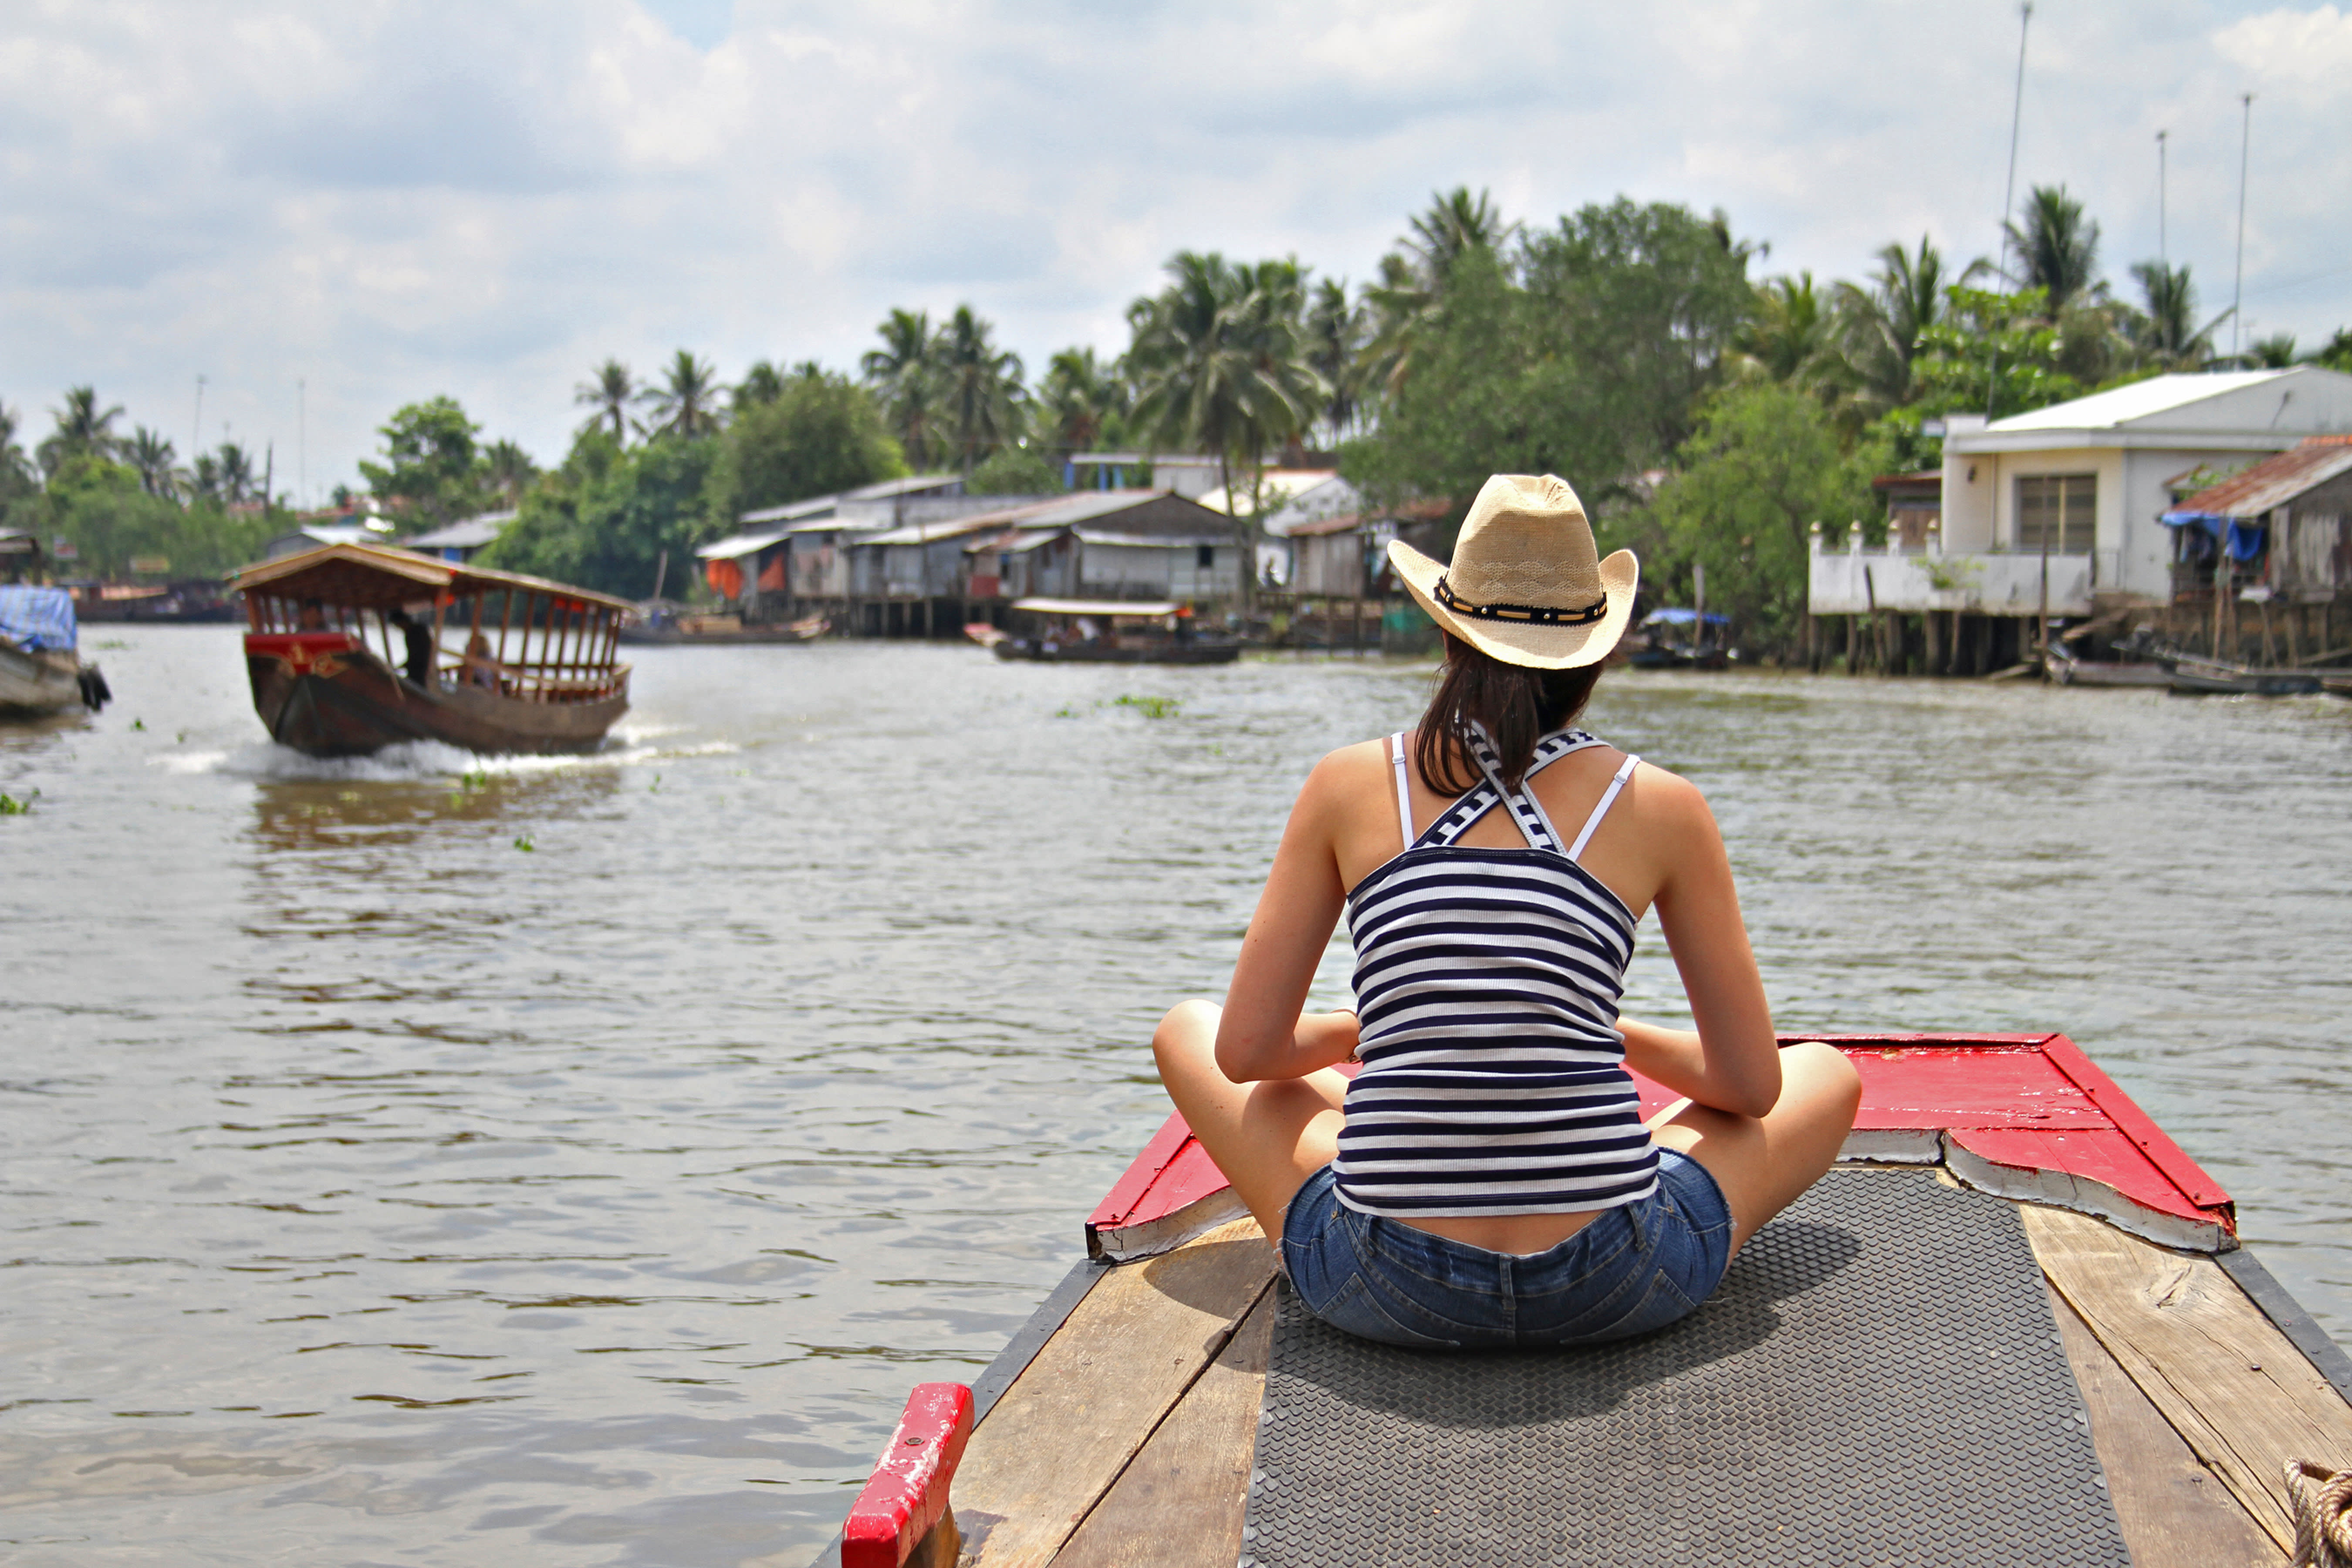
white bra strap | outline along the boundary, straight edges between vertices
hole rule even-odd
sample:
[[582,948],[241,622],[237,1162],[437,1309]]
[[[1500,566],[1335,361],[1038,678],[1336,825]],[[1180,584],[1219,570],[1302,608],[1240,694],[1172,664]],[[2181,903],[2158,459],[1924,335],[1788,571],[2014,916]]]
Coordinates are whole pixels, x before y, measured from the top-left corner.
[[1617,771],[1569,851],[1570,860],[1579,860],[1591,837],[1641,760],[1637,755],[1628,755]]
[[1397,732],[1391,737],[1391,746],[1401,821],[1402,843],[1409,851],[1413,846],[1415,839],[1408,769],[1402,732]]

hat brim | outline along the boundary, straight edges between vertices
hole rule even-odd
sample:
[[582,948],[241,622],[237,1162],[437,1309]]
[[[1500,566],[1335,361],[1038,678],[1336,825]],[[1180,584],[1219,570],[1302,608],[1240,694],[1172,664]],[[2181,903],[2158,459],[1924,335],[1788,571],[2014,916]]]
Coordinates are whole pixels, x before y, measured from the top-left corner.
[[1599,662],[1613,649],[1628,627],[1639,579],[1638,560],[1631,550],[1620,550],[1601,562],[1598,570],[1607,607],[1600,620],[1574,625],[1485,618],[1466,616],[1440,604],[1435,595],[1436,585],[1448,568],[1400,539],[1388,544],[1389,560],[1416,602],[1444,630],[1499,661],[1527,668],[1556,669],[1580,668]]

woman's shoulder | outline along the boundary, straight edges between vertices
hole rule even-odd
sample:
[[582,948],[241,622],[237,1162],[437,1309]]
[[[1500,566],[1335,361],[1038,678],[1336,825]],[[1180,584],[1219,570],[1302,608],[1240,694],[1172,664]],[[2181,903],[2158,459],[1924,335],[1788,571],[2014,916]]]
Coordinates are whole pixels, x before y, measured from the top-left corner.
[[1345,785],[1391,767],[1390,738],[1384,736],[1336,748],[1319,759],[1308,775],[1307,787],[1314,788],[1319,784]]
[[1712,825],[1712,814],[1703,792],[1689,779],[1644,757],[1629,782],[1629,791],[1641,815],[1662,824],[1695,825],[1701,820]]

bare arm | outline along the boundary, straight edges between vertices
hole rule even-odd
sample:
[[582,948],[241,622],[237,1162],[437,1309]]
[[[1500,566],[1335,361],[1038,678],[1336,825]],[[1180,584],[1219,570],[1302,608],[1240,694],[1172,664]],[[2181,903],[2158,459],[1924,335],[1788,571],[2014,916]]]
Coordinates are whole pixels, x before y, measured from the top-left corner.
[[1696,788],[1670,774],[1650,780],[1657,798],[1659,840],[1674,847],[1654,905],[1692,1009],[1696,1031],[1673,1030],[1620,1018],[1630,1068],[1705,1106],[1759,1118],[1778,1103],[1781,1087],[1780,1057],[1768,1004],[1742,920],[1729,864],[1715,819]]
[[1303,1003],[1344,903],[1345,892],[1334,848],[1343,766],[1336,756],[1326,758],[1310,775],[1294,808],[1242,948],[1218,1030],[1215,1053],[1219,1069],[1234,1083],[1300,1077],[1348,1058],[1357,1044],[1357,1019],[1349,1013],[1302,1015]]

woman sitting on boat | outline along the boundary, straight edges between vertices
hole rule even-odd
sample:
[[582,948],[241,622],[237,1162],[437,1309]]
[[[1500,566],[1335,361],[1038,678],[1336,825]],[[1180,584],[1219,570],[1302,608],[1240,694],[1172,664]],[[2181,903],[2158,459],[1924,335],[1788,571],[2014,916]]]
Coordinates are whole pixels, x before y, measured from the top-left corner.
[[[1823,1043],[1779,1049],[1717,826],[1693,784],[1571,727],[1630,617],[1639,570],[1630,551],[1600,561],[1580,501],[1560,479],[1495,476],[1465,518],[1450,567],[1397,542],[1391,561],[1444,635],[1447,657],[1433,700],[1416,731],[1338,750],[1316,766],[1294,807],[1223,1007],[1192,1000],[1169,1013],[1153,1041],[1164,1082],[1178,1109],[1278,1247],[1300,1301],[1329,1324],[1362,1337],[1407,1346],[1496,1348],[1600,1342],[1654,1330],[1692,1311],[1715,1289],[1737,1248],[1830,1167],[1854,1117],[1860,1083],[1843,1055]],[[1643,1025],[1617,1014],[1637,921],[1654,906],[1684,984],[1696,1031]],[[1354,941],[1356,1012],[1301,1013],[1318,963],[1343,910]],[[1628,1065],[1686,1100],[1644,1124]]]

